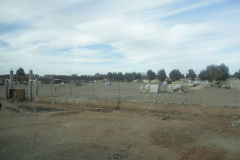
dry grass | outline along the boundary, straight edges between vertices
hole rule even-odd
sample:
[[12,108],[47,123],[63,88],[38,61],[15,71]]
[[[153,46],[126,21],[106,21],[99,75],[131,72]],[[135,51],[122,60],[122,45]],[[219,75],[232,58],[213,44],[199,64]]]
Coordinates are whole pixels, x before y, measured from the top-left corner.
[[194,142],[193,137],[191,135],[181,131],[175,130],[177,129],[164,128],[160,128],[156,130],[155,130],[150,133],[150,139],[152,140],[153,144],[159,145],[164,147],[177,148],[178,148],[185,145],[190,144]]
[[[146,114],[151,114],[160,118],[167,113],[172,119],[185,120],[196,123],[195,127],[205,130],[214,131],[212,132],[217,132],[223,135],[228,136],[240,137],[240,128],[233,128],[231,125],[234,120],[240,120],[240,108],[224,107],[208,107],[193,105],[188,105],[166,104],[151,104],[136,102],[123,102],[118,106],[116,101],[111,101],[95,100],[97,101],[92,101],[81,103],[67,103],[68,106],[72,108],[86,107],[91,108],[101,107],[107,109],[114,109],[118,107],[122,110],[132,111],[136,112],[140,111],[150,111]],[[51,99],[43,99],[46,101],[41,101],[42,103],[46,103]],[[59,102],[57,106],[63,105],[67,105]]]
[[226,152],[225,150],[213,147],[203,147],[195,146],[188,149],[182,149],[180,152],[181,156],[181,160],[227,160],[225,156]]
[[51,115],[52,117],[65,116],[73,115],[81,113],[80,111],[61,111],[63,112],[59,112],[53,113]]
[[201,121],[200,119],[197,123],[200,125],[197,125],[200,129],[207,130],[215,132],[217,132],[222,135],[225,136],[240,137],[240,128],[238,127],[232,127],[232,122],[234,121],[232,117],[227,118],[225,117],[208,116],[208,117],[204,116],[206,117],[201,117]]

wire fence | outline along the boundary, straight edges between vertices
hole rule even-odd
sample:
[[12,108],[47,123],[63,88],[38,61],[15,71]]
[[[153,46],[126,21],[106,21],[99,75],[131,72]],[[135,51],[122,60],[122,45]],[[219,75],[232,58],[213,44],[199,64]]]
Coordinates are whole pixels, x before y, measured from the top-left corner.
[[[95,101],[99,100],[112,101],[116,102],[118,105],[124,102],[137,102],[149,104],[149,103],[172,104],[193,104],[211,106],[240,106],[240,92],[233,90],[228,90],[221,88],[205,88],[197,90],[188,89],[185,85],[182,92],[178,92],[170,93],[167,91],[160,91],[160,93],[152,93],[148,91],[143,91],[142,86],[147,85],[143,83],[123,82],[114,82],[110,83],[98,82],[97,83],[91,82],[87,82],[78,85],[74,83],[56,84],[39,84],[38,93],[38,97],[46,97],[53,98],[58,101],[76,100],[80,102],[83,101]],[[25,89],[26,98],[29,98],[29,86],[22,84],[15,84],[14,87],[16,89]],[[0,96],[4,98],[5,92],[5,86],[0,86]],[[33,97],[37,98],[36,97],[35,92],[35,87],[33,87]]]

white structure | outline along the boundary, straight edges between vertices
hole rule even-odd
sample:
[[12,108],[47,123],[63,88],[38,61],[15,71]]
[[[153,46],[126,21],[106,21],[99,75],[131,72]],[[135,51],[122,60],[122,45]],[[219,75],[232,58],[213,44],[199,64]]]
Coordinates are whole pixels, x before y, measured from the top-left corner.
[[143,92],[158,93],[159,93],[160,87],[160,85],[158,84],[148,84],[140,86],[140,88]]

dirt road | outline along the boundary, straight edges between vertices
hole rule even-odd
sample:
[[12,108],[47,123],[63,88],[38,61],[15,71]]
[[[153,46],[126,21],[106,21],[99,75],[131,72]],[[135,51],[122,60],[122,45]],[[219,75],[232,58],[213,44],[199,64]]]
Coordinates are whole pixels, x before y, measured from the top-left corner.
[[[3,102],[3,109],[0,113],[0,155],[1,159],[16,160],[31,160],[29,159],[40,160],[50,159],[53,160],[73,160],[77,159],[88,160],[124,160],[122,159],[137,160],[203,160],[238,160],[240,156],[240,129],[238,126],[232,127],[232,123],[240,119],[240,108],[224,108],[220,107],[212,108],[192,106],[159,106],[160,110],[157,112],[153,112],[145,110],[134,110],[134,111],[97,108],[77,106],[63,106],[40,104],[17,103]],[[161,119],[165,116],[166,120]]]

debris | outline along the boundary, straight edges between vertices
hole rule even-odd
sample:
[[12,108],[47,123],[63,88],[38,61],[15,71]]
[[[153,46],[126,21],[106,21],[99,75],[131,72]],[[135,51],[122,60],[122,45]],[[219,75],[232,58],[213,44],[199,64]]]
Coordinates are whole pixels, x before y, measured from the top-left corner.
[[93,108],[92,111],[97,112],[110,112],[110,110],[109,109],[101,108]]
[[179,91],[182,87],[182,85],[180,84],[171,84],[173,85],[169,85],[168,88],[168,92],[171,93]]
[[162,120],[166,120],[171,117],[168,116],[168,114],[165,114],[161,119]]
[[121,156],[122,158],[121,154],[115,153],[113,154],[111,154],[113,155],[109,157],[109,160],[121,160]]
[[94,108],[93,110],[96,112],[104,112],[104,108]]
[[145,79],[144,78],[143,83],[149,83],[149,80]]
[[8,110],[15,112],[19,112],[19,109],[18,109],[11,107],[7,106],[6,109],[10,109]]
[[235,127],[240,127],[240,120],[233,122],[232,125],[233,129]]
[[16,106],[19,107],[17,108],[24,111],[35,112],[40,112],[44,113],[45,112],[49,112],[53,111],[51,112],[58,111],[62,111],[65,109],[58,108],[54,108],[42,106],[31,106],[25,105]]
[[148,84],[140,86],[140,88],[143,92],[158,93],[159,93],[160,87],[160,85],[158,84]]

